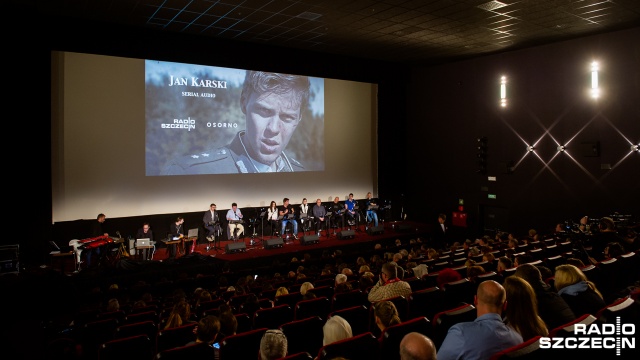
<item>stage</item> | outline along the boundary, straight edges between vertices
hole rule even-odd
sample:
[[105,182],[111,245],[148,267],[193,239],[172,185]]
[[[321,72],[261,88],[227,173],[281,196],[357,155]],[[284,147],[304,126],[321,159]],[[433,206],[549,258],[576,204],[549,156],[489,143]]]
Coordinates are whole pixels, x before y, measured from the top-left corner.
[[421,238],[427,240],[430,228],[427,224],[408,221],[393,221],[391,222],[381,222],[377,232],[366,231],[364,225],[351,228],[351,232],[342,229],[330,230],[328,238],[323,230],[315,243],[308,243],[303,240],[316,240],[314,232],[299,233],[299,238],[280,241],[281,237],[269,236],[247,236],[237,241],[224,240],[217,243],[218,249],[213,248],[213,242],[210,243],[211,247],[208,251],[206,242],[200,242],[195,245],[195,251],[185,255],[179,249],[176,258],[170,260],[165,244],[159,244],[151,260],[142,260],[139,254],[120,255],[117,259],[108,262],[97,269],[82,269],[78,272],[69,273],[66,275],[83,278],[89,278],[95,275],[128,275],[138,272],[154,272],[159,276],[172,277],[178,271],[208,274],[223,271],[247,271],[273,268],[280,264],[289,264],[294,257],[301,260],[306,252],[316,259],[329,250],[330,254],[337,248],[346,254],[361,251],[372,251],[378,242],[385,248],[400,238],[405,244],[411,239]]

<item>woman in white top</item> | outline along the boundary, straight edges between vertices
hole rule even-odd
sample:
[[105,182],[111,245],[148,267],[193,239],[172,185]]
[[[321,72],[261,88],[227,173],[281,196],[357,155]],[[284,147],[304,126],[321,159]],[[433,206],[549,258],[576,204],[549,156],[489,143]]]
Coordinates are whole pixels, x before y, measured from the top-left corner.
[[278,235],[277,230],[279,229],[278,224],[278,209],[275,201],[271,201],[270,206],[267,213],[267,218],[268,222],[271,227],[271,231],[273,235]]

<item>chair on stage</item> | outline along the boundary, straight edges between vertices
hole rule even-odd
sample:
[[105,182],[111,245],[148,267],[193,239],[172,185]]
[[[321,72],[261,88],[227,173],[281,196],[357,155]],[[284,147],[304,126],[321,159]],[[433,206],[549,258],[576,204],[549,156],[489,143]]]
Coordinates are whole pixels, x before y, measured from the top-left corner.
[[300,213],[300,225],[305,236],[307,233],[312,231],[312,225],[314,225],[315,224],[314,217],[304,213]]

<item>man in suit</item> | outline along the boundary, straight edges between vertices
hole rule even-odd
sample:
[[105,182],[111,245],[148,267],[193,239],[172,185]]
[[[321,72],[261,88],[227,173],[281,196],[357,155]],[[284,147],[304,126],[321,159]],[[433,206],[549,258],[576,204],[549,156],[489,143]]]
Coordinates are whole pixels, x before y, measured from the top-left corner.
[[447,237],[448,239],[448,228],[445,223],[446,221],[446,216],[443,212],[438,215],[437,223],[434,228],[432,232],[432,237],[433,247],[437,250],[445,249],[448,245]]
[[[209,242],[215,241],[216,236],[220,236],[221,233],[220,220],[219,216],[216,211],[217,207],[215,203],[211,203],[209,210],[204,212],[203,219],[204,226],[207,230],[207,234],[206,237]],[[207,247],[207,251],[209,251],[210,247],[208,243]]]

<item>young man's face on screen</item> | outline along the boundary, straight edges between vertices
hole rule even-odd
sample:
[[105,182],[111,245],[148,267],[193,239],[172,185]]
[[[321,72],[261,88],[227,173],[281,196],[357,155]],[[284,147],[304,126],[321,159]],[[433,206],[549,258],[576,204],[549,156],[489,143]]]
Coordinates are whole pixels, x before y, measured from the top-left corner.
[[295,93],[291,91],[284,94],[262,93],[264,94],[252,93],[245,103],[246,127],[245,143],[250,156],[261,163],[271,165],[286,147],[300,120],[300,103]]

